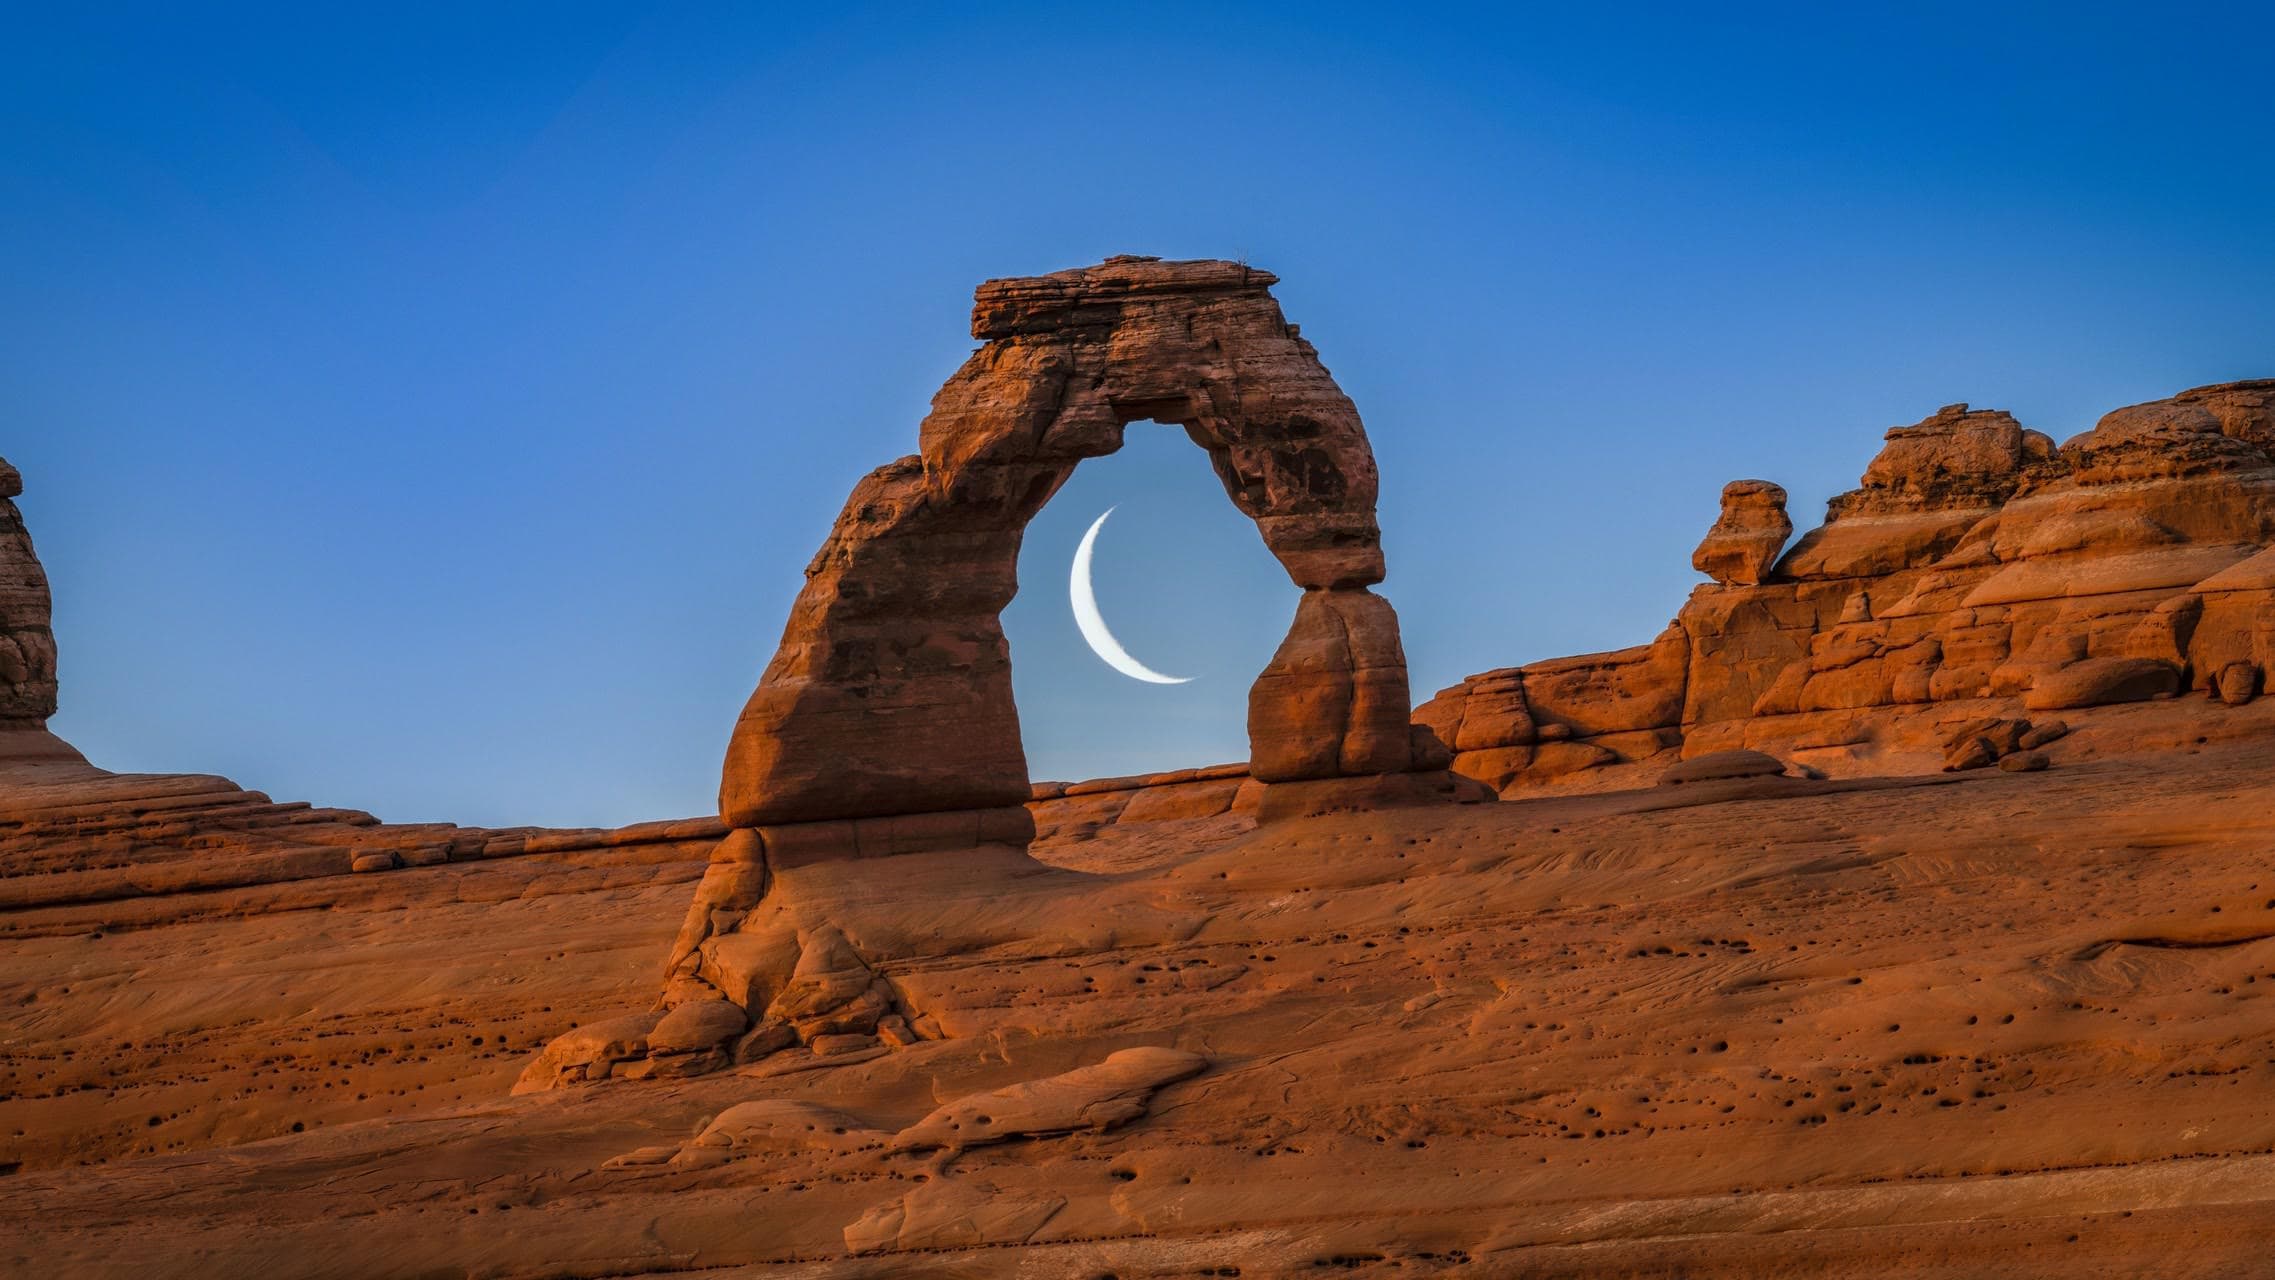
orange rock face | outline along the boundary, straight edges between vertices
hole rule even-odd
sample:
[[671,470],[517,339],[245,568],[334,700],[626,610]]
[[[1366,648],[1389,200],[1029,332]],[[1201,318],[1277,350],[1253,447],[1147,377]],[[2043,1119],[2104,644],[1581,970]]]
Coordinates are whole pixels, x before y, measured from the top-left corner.
[[[1779,530],[1765,481],[1737,481],[1693,563],[1716,580],[1696,590],[1658,646],[1487,672],[1442,692],[1416,712],[1456,749],[1455,770],[1501,790],[1634,785],[1625,765],[1661,768],[1674,758],[1740,747],[1767,748],[1836,773],[1927,765],[1954,724],[2009,710],[2099,705],[2188,691],[2249,701],[2275,650],[2275,380],[2223,384],[2116,411],[2062,446],[2004,413],[1950,405],[1916,425],[1891,430],[1856,490],[1832,499],[1824,525],[1805,534],[1765,572],[1756,572]],[[1574,671],[1599,672],[1587,688],[1573,690]],[[1545,717],[1540,707],[1557,699],[1576,709]],[[1569,723],[1572,732],[1551,739],[1544,726]]]

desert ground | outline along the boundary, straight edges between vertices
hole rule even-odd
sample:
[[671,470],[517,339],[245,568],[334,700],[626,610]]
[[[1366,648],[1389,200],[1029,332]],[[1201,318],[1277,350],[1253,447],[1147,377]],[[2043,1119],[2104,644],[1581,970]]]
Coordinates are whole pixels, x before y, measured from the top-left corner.
[[[606,1275],[1279,1275],[1338,1269],[1488,1275],[2250,1274],[2269,1244],[2275,1161],[2275,887],[2264,862],[2275,827],[2275,717],[2249,713],[2219,741],[2047,769],[1853,781],[1753,780],[1302,820],[1260,829],[1236,815],[1132,824],[1035,852],[1061,874],[1026,895],[1036,938],[885,967],[956,1033],[908,1050],[759,1064],[687,1081],[629,1081],[516,1097],[508,1091],[532,1049],[579,1017],[644,1005],[703,851],[597,850],[164,895],[124,926],[106,902],[7,913],[8,1264],[25,1274]],[[1137,1045],[1202,1054],[1207,1069],[1161,1088],[1137,1123],[947,1151],[896,1151],[893,1136],[947,1101],[1077,1068]],[[812,889],[844,920],[996,910],[939,854]],[[691,1148],[713,1116],[756,1100],[800,1104],[743,1145]],[[2170,721],[2178,707],[2155,703],[2127,718]]]

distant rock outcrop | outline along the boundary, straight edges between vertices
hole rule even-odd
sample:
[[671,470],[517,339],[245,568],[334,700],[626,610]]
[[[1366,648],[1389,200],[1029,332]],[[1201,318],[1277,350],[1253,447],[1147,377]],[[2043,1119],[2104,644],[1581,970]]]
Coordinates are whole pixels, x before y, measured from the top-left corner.
[[57,652],[51,625],[51,598],[48,580],[36,554],[26,525],[14,501],[24,490],[21,473],[0,458],[0,760],[77,758],[76,753],[46,732],[46,721],[57,711]]
[[[1665,761],[1743,746],[1826,755],[1904,744],[1890,713],[1981,701],[2026,701],[2031,708],[2076,707],[2202,690],[2232,704],[2255,697],[2275,654],[2275,379],[2208,386],[2114,412],[2061,446],[2002,412],[1950,405],[1916,425],[1892,429],[1856,489],[1831,499],[1826,518],[1763,573],[1764,548],[1782,539],[1770,484],[1741,480],[1725,490],[1722,514],[1693,560],[1715,582],[1699,588],[1653,646],[1485,672],[1440,693],[1416,712],[1456,749],[1454,769],[1502,790],[1554,783],[1605,764]],[[1940,752],[1941,735],[1923,729],[1916,747]]]

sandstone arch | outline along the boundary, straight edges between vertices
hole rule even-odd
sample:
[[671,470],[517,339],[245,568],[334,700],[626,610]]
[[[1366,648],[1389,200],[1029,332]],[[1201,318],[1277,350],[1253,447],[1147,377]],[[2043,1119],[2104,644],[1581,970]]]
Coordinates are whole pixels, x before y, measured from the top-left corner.
[[[921,450],[860,480],[808,572],[777,651],[737,722],[723,769],[720,810],[727,826],[673,945],[656,1009],[574,1030],[539,1053],[517,1091],[623,1075],[694,1074],[804,1044],[821,1055],[951,1033],[886,961],[970,952],[1065,928],[1133,943],[1183,936],[1200,923],[1167,911],[1086,900],[1095,883],[1030,859],[1029,783],[999,613],[1013,596],[1022,530],[1082,459],[1115,452],[1130,421],[1182,424],[1303,594],[1290,633],[1250,692],[1251,776],[1266,784],[1260,819],[1330,807],[1454,796],[1445,748],[1413,725],[1395,612],[1368,588],[1385,575],[1375,514],[1377,470],[1357,413],[1268,292],[1275,277],[1239,264],[1117,257],[1095,267],[980,286],[972,326],[983,344],[939,392],[921,430]],[[877,878],[857,860],[922,853]]]
[[[1147,419],[1180,425],[1209,455],[1228,493],[1304,593],[1289,638],[1250,692],[1251,773],[1267,783],[1404,775],[1414,765],[1405,664],[1391,605],[1367,589],[1385,576],[1376,517],[1377,469],[1357,412],[1268,291],[1277,277],[1237,263],[1125,257],[1052,275],[991,281],[977,290],[972,333],[984,343],[942,388],[920,430],[921,453],[880,467],[859,483],[808,572],[777,652],[738,719],[725,761],[720,800],[725,823],[740,829],[918,814],[999,813],[984,833],[1015,841],[1029,784],[999,613],[1013,596],[1022,530],[1082,459],[1115,452],[1127,423]],[[814,856],[860,855],[842,831],[828,839],[768,841],[814,847]],[[892,852],[923,836],[903,822],[894,838],[872,823],[870,846]],[[946,838],[971,838],[963,821],[937,824]]]

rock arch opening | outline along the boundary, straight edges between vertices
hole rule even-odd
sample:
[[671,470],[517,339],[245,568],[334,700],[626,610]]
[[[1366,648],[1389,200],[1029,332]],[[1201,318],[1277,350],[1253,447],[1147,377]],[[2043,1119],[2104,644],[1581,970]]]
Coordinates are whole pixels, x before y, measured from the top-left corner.
[[[1207,461],[1178,428],[1142,420],[1128,425],[1119,452],[1083,462],[1028,526],[1018,561],[1019,591],[1001,615],[1012,658],[1012,676],[1030,774],[1039,781],[1151,774],[1248,759],[1245,691],[1280,643],[1300,594],[1258,537],[1253,524],[1225,499]],[[1095,541],[1092,563],[1096,604],[1113,637],[1142,665],[1190,682],[1165,686],[1133,679],[1100,658],[1088,644],[1069,605],[1069,575],[1076,547],[1110,506],[1114,511]]]
[[[977,291],[972,334],[983,343],[938,393],[920,431],[920,453],[882,466],[861,481],[812,564],[776,655],[737,721],[722,777],[721,816],[740,830],[905,816],[998,813],[994,837],[1013,839],[1030,782],[999,615],[1016,591],[1018,554],[1025,525],[1084,459],[1116,452],[1130,423],[1173,423],[1206,452],[1232,504],[1249,517],[1302,596],[1286,641],[1249,692],[1251,774],[1271,785],[1405,777],[1415,764],[1406,671],[1393,609],[1369,589],[1385,575],[1375,511],[1378,473],[1357,412],[1268,291],[1277,277],[1238,263],[1119,258],[1091,268],[987,283]],[[947,840],[971,838],[958,819],[941,824]],[[906,845],[879,837],[880,851]]]

